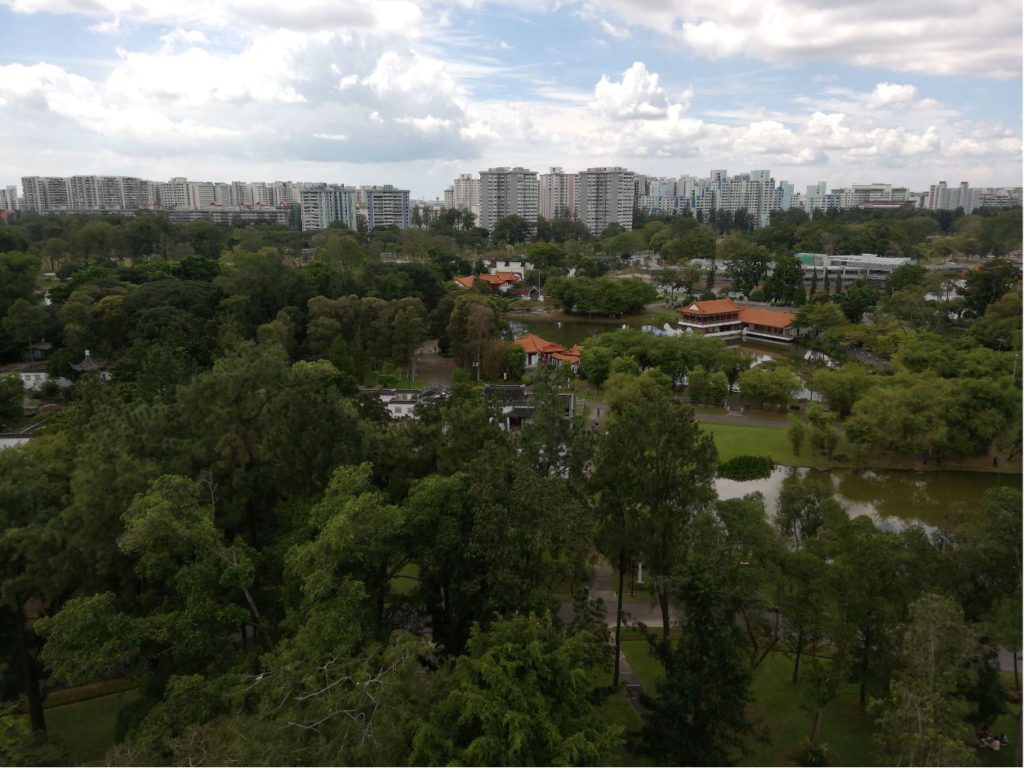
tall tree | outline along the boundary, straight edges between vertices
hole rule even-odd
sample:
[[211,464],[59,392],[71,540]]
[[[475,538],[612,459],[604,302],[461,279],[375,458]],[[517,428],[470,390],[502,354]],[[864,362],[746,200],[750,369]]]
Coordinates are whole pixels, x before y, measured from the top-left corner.
[[456,660],[447,696],[439,703],[417,732],[411,761],[418,764],[515,765],[595,765],[606,759],[620,733],[598,722],[590,702],[590,674],[600,664],[603,654],[600,641],[588,632],[567,635],[547,621],[531,616],[515,618],[497,623],[487,632],[475,627],[465,655]]
[[968,743],[973,734],[965,721],[966,703],[955,694],[966,664],[977,642],[963,619],[961,610],[951,598],[927,593],[911,606],[909,623],[905,627],[901,667],[897,673],[888,698],[874,708],[878,723],[878,743],[883,757],[889,764],[933,766],[972,764],[975,753]]
[[665,664],[665,678],[659,685],[643,737],[644,748],[651,754],[674,765],[730,765],[741,755],[743,743],[752,727],[746,716],[746,706],[750,699],[750,671],[745,661],[746,649],[736,621],[736,613],[742,599],[737,552],[730,542],[730,533],[709,513],[698,513],[692,524],[691,541],[692,555],[676,572],[674,582],[675,592],[683,606],[679,637],[673,646],[666,637],[660,645]]
[[598,494],[598,502],[608,535],[605,539],[609,555],[619,560],[620,570],[627,554],[642,557],[648,566],[653,590],[662,614],[663,635],[667,640],[670,630],[671,577],[683,553],[682,548],[690,520],[715,500],[714,480],[717,457],[713,441],[697,425],[691,408],[672,399],[667,382],[649,374],[625,378],[611,384],[610,412],[606,431],[598,444],[596,465],[592,482]]

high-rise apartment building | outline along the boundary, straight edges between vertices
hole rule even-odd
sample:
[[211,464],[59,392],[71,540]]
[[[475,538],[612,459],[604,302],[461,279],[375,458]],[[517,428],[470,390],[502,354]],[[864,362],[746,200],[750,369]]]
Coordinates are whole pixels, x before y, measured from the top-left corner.
[[750,171],[745,204],[748,214],[755,222],[758,227],[768,227],[770,214],[776,201],[775,188],[775,183],[769,169]]
[[26,210],[38,212],[55,211],[69,211],[69,200],[68,179],[60,177],[35,177],[22,177],[22,186]]
[[303,187],[301,195],[301,221],[303,230],[323,229],[336,221],[343,223],[354,231],[357,226],[356,217],[357,189],[331,184],[314,184]]
[[621,167],[600,167],[588,169],[577,174],[577,217],[592,234],[599,235],[609,224],[616,223],[626,230],[632,229],[633,214],[635,199],[635,174]]
[[479,218],[480,212],[480,181],[471,174],[461,174],[453,181],[451,207],[471,212]]
[[538,208],[539,216],[549,220],[560,218],[575,218],[575,210],[576,184],[577,178],[575,174],[567,174],[561,167],[551,167],[548,173],[539,175],[539,199]]
[[22,184],[25,195],[25,206],[27,210],[42,212],[81,211],[104,211],[135,210],[146,206],[148,202],[148,187],[144,180],[133,177],[111,176],[74,176],[70,177],[22,177]]
[[536,225],[539,208],[539,185],[537,173],[521,167],[499,167],[480,172],[480,209],[479,226],[490,231],[500,219],[512,215],[518,215],[532,226]]
[[14,185],[10,185],[0,189],[0,210],[15,211],[19,209],[17,189]]
[[825,181],[821,181],[816,184],[807,186],[804,202],[806,211],[811,215],[816,210],[824,210],[826,207],[823,200],[827,192],[827,186]]
[[394,226],[407,229],[410,225],[410,190],[397,189],[391,185],[365,187],[361,188],[365,196],[367,226],[370,230]]

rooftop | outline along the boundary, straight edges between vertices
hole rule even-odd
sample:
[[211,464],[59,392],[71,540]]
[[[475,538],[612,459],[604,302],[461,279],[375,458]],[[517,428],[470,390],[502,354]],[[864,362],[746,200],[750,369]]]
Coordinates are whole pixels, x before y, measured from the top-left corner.
[[789,327],[795,319],[795,314],[785,311],[754,307],[740,309],[740,318],[744,323],[771,327],[782,329]]
[[677,312],[682,314],[703,315],[708,315],[738,312],[739,308],[731,298],[694,302],[677,308]]

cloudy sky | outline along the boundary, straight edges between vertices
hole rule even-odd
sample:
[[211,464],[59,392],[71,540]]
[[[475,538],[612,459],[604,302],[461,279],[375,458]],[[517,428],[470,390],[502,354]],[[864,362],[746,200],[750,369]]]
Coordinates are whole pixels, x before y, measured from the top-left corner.
[[657,175],[705,174],[714,167],[734,172],[763,168],[799,187],[824,179],[832,186],[884,180],[922,190],[938,179],[975,185],[1021,185],[1021,6],[1018,0],[527,0],[506,3],[468,0],[0,0],[0,186],[18,182],[21,175],[108,173],[162,179],[177,175],[204,180],[294,180],[392,184],[410,188],[414,197],[437,197],[456,174],[499,165],[578,168],[614,164]]

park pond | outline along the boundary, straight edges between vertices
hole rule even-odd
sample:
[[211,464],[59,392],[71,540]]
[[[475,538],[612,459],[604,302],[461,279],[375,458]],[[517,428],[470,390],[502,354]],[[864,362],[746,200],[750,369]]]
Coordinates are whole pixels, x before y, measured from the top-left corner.
[[719,478],[715,484],[721,499],[737,498],[756,492],[763,494],[769,512],[774,513],[784,480],[793,473],[818,475],[830,480],[836,497],[846,508],[851,516],[868,515],[882,530],[897,530],[915,521],[930,529],[954,527],[959,516],[971,514],[979,508],[982,495],[988,489],[1001,486],[1020,487],[1021,475],[955,471],[921,471],[844,469],[825,471],[802,468],[776,467],[769,478],[743,482]]
[[[916,521],[931,529],[952,527],[958,515],[971,513],[978,508],[982,494],[990,488],[1000,486],[1020,486],[1021,475],[983,472],[840,469],[827,471],[777,466],[769,478],[742,482],[721,478],[716,481],[719,497],[729,499],[760,491],[765,498],[767,510],[774,513],[784,479],[792,473],[815,473],[829,478],[837,498],[847,509],[851,516],[868,515],[883,529],[894,530]],[[592,336],[624,327],[639,329],[644,326],[662,327],[664,320],[649,312],[617,319],[572,317],[558,314],[516,315],[511,318],[512,331],[517,335],[527,332],[566,346],[583,343]],[[794,365],[800,363],[808,351],[800,346],[745,340],[737,345],[761,362],[772,359]],[[816,394],[805,389],[797,393],[798,399],[817,399]],[[750,453],[757,453],[756,446],[752,446]]]

